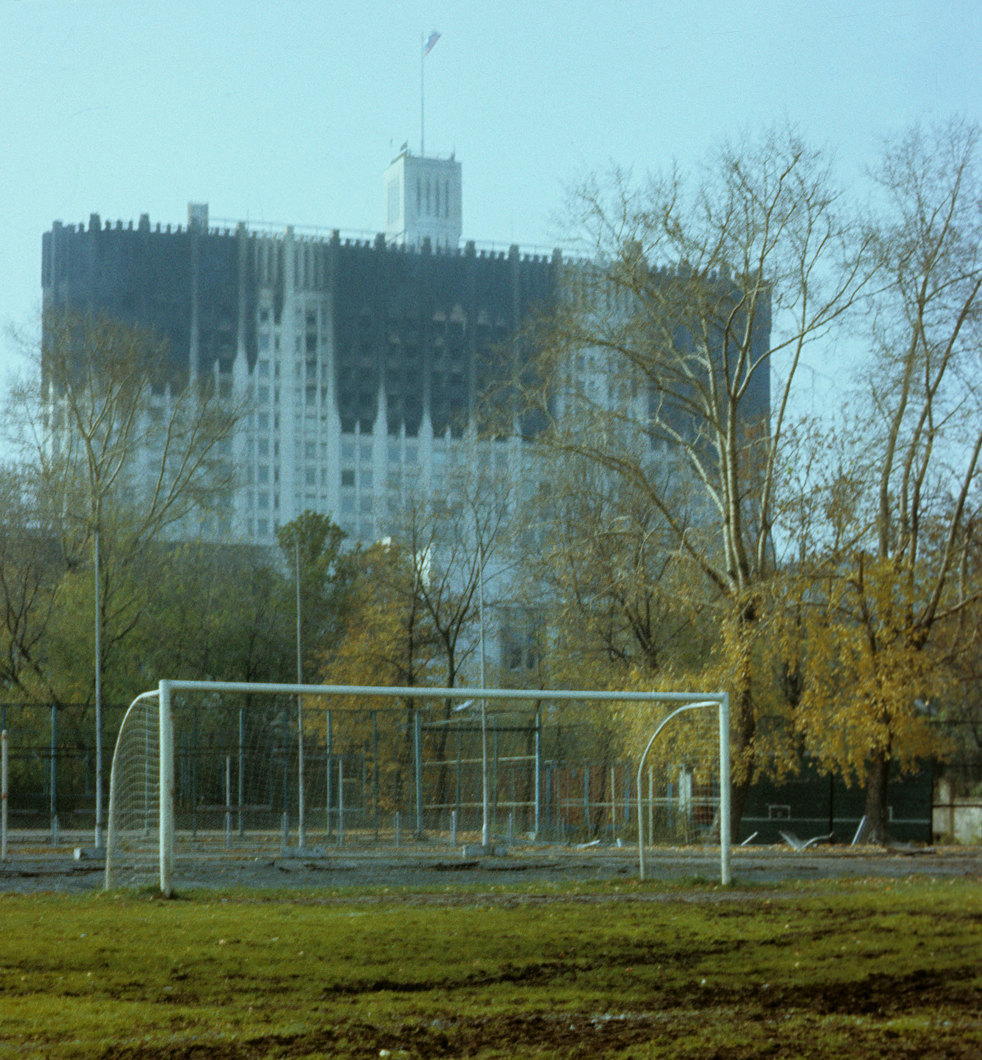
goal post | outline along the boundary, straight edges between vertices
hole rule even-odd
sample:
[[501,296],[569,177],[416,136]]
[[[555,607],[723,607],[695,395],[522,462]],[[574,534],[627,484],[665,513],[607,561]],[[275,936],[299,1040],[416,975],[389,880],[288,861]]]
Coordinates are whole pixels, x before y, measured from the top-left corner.
[[[731,843],[730,831],[729,780],[730,771],[729,752],[729,722],[728,695],[709,698],[697,698],[693,701],[684,703],[664,717],[653,732],[639,760],[637,774],[637,789],[640,794],[644,766],[649,752],[658,736],[669,722],[682,713],[693,710],[716,706],[718,710],[719,724],[720,806],[721,868],[721,882],[726,886],[730,881],[729,850]],[[638,836],[639,876],[642,882],[645,878],[645,857],[644,824],[641,799],[639,793],[638,804]]]
[[244,696],[271,695],[446,700],[562,702],[579,701],[633,703],[638,705],[659,703],[685,705],[717,706],[719,719],[720,855],[720,878],[725,886],[731,881],[730,860],[731,842],[730,799],[729,702],[725,693],[611,691],[607,690],[561,690],[454,687],[323,685],[291,683],[218,682],[214,681],[165,679],[159,682],[157,692],[142,695],[157,695],[159,712],[159,880],[161,893],[172,896],[175,861],[175,762],[172,703],[175,693],[230,693]]
[[160,712],[157,704],[158,690],[139,694],[129,706],[120,725],[111,765],[105,853],[105,881],[107,889],[118,878],[117,863],[121,861],[124,853],[130,858],[147,845],[145,839],[160,828],[160,801],[162,789],[160,769]]

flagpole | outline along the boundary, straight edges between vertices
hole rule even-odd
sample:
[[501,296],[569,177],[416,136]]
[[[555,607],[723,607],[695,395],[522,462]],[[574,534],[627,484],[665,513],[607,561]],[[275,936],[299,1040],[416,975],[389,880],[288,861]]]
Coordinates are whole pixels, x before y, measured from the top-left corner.
[[425,58],[440,37],[437,31],[433,29],[427,38],[421,33],[420,64],[420,155],[425,157],[424,94],[424,78]]

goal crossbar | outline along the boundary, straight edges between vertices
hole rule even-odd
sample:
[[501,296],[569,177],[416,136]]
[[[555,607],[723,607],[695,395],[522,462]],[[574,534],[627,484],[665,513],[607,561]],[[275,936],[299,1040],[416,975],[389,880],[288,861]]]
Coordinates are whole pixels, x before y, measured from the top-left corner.
[[730,798],[729,699],[726,693],[612,691],[608,690],[506,689],[501,688],[337,685],[316,685],[297,683],[266,683],[163,679],[158,682],[159,718],[159,855],[160,891],[168,897],[173,893],[175,834],[175,782],[172,698],[175,693],[200,693],[215,692],[255,695],[265,694],[332,697],[352,696],[408,699],[455,699],[481,701],[519,700],[546,702],[588,701],[645,704],[655,703],[717,705],[719,722],[720,844],[720,874],[723,885],[731,883],[730,851],[731,845]]

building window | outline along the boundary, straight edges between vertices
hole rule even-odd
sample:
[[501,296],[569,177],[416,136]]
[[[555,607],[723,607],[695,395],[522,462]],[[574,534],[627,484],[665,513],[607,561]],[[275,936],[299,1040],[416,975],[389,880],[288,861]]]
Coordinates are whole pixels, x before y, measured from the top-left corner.
[[344,469],[341,473],[341,485],[344,487],[353,487],[355,483],[355,473],[353,469]]
[[400,215],[399,198],[399,178],[397,176],[389,182],[388,189],[388,222],[391,224],[397,221]]

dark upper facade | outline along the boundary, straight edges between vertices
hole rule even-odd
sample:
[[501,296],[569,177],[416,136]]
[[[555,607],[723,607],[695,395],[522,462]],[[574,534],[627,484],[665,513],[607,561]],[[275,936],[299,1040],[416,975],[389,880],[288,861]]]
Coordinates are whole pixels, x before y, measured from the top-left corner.
[[137,225],[104,224],[93,214],[87,227],[56,224],[42,238],[42,282],[45,308],[66,307],[97,311],[153,329],[167,338],[175,368],[182,374],[231,374],[237,358],[250,375],[257,364],[264,315],[278,328],[286,308],[299,300],[304,307],[300,341],[312,361],[330,352],[331,387],[343,431],[371,431],[384,393],[388,433],[418,434],[425,411],[436,434],[459,430],[487,384],[505,378],[517,353],[515,338],[523,321],[550,306],[557,290],[560,258],[478,250],[472,242],[459,251],[432,251],[427,241],[419,248],[388,244],[381,235],[372,242],[342,239],[336,230],[326,238],[299,238],[237,229],[215,230],[191,222],[186,228],[152,227],[145,214]]

